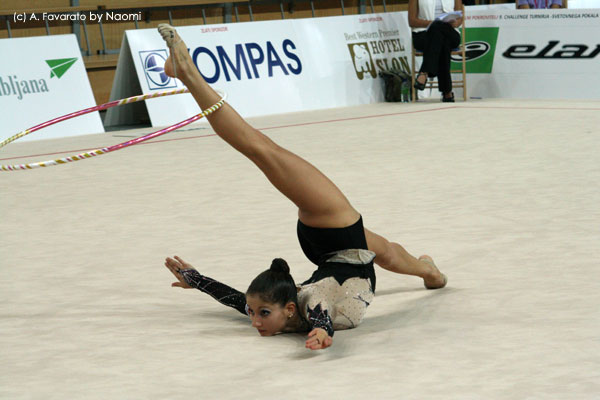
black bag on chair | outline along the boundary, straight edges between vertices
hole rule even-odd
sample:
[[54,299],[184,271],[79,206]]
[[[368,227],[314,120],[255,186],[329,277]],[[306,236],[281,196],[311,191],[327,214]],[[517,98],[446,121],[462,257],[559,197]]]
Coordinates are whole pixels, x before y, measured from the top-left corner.
[[410,75],[403,71],[399,70],[387,70],[385,71],[380,71],[379,76],[383,79],[384,89],[384,97],[386,102],[411,102],[411,79]]

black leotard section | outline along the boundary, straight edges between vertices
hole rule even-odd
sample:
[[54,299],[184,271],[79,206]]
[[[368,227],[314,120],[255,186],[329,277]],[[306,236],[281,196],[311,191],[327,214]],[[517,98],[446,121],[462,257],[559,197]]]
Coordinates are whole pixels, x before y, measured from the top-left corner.
[[195,269],[180,270],[180,272],[188,284],[193,287],[198,289],[203,292],[208,294],[220,303],[224,305],[235,309],[241,313],[247,316],[246,303],[246,298],[244,293],[240,292],[233,288],[211,278],[202,275]]
[[368,249],[367,243],[364,230],[362,215],[355,223],[347,227],[339,228],[317,228],[306,225],[299,220],[297,224],[297,234],[300,245],[306,257],[313,263],[319,266],[324,263],[331,253],[347,249]]
[[375,270],[372,262],[360,265],[328,261],[332,254],[341,250],[354,249],[361,249],[368,250],[362,216],[354,223],[348,227],[338,228],[317,228],[306,225],[299,220],[297,224],[297,233],[300,245],[306,257],[319,267],[304,284],[313,283],[330,276],[335,278],[341,286],[346,279],[357,277],[370,280],[372,291],[375,292],[376,282]]

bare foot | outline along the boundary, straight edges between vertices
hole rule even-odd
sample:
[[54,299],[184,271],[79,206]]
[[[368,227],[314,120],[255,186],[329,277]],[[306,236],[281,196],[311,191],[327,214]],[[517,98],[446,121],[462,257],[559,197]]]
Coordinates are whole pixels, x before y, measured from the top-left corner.
[[427,73],[421,72],[417,75],[416,81],[422,84],[425,84],[427,80]]
[[159,32],[165,41],[170,50],[169,56],[165,62],[164,69],[165,74],[168,76],[181,79],[187,77],[190,70],[190,65],[194,65],[185,44],[175,29],[175,28],[167,24],[159,24],[158,27]]
[[447,283],[447,277],[442,273],[439,270],[430,256],[426,255],[419,256],[419,260],[424,262],[428,264],[432,267],[432,272],[428,278],[424,278],[424,284],[427,289],[437,289],[445,287]]

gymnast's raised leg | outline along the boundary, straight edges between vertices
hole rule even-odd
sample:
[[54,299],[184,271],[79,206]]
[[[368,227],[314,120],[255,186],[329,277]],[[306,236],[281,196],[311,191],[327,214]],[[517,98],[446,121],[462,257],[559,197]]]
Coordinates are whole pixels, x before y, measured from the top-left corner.
[[[214,131],[224,140],[252,161],[278,190],[298,206],[299,219],[306,225],[323,228],[333,228],[346,227],[355,223],[360,216],[337,186],[311,164],[298,156],[279,146],[266,136],[252,127],[226,102],[221,109],[207,117]],[[376,253],[375,263],[388,270],[399,273],[418,276],[424,279],[425,286],[431,289],[445,287],[447,280],[427,255],[417,259],[406,252],[399,244],[390,242],[365,228],[365,233],[369,249]],[[175,30],[169,25],[161,24],[158,29],[170,48],[170,55],[165,64],[165,73],[170,76],[177,76],[187,87],[203,111],[220,100],[220,96],[205,81],[193,62],[184,43]]]

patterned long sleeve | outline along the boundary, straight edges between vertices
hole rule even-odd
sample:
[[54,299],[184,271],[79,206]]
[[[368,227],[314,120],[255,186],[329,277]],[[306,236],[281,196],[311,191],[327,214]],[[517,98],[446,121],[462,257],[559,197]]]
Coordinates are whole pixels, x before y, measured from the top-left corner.
[[220,303],[224,305],[235,309],[241,313],[247,316],[246,305],[246,298],[244,293],[240,292],[235,289],[208,277],[202,275],[195,269],[180,270],[180,272],[187,284],[203,292],[208,294]]
[[326,307],[323,309],[321,302],[311,309],[307,304],[307,318],[312,328],[319,328],[324,329],[331,338],[334,334],[333,324],[332,320]]

